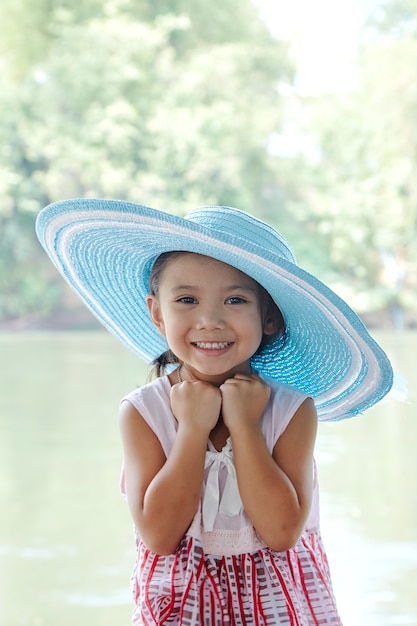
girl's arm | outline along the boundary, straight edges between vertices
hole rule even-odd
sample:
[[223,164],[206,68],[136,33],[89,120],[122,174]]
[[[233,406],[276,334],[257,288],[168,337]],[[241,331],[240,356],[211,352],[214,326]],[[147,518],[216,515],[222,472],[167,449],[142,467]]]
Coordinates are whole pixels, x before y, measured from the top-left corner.
[[171,403],[178,422],[177,434],[170,455],[166,458],[159,441],[154,433],[135,408],[128,401],[122,402],[119,415],[124,457],[124,467],[126,482],[126,494],[132,517],[142,540],[153,552],[160,554],[170,554],[174,552],[196,513],[200,499],[204,473],[205,453],[209,434],[219,415],[221,398],[218,390],[202,383],[186,382],[171,388]]
[[[317,418],[314,402],[310,399],[306,399],[296,412],[286,429],[277,442],[271,456],[260,427],[260,418],[269,396],[269,388],[260,380],[247,377],[233,379],[222,386],[223,400],[223,415],[231,434],[234,458],[240,493],[244,507],[256,530],[268,546],[275,551],[284,551],[294,546],[303,531],[311,506],[313,483],[313,454],[317,425]],[[258,399],[264,397],[264,404]]]

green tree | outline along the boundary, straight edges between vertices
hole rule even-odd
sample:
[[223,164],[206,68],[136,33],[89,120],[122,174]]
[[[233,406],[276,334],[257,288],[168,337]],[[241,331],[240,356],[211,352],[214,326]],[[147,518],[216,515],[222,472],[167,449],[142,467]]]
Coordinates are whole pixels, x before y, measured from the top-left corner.
[[417,37],[417,0],[380,0],[376,3],[375,0],[368,0],[368,14],[367,27],[374,33],[374,37],[387,36],[395,38]]
[[310,129],[318,145],[317,158],[311,169],[303,192],[310,211],[303,219],[321,235],[332,269],[336,274],[333,280],[334,286],[363,312],[388,307],[417,308],[417,135],[416,131],[417,87],[414,77],[417,60],[417,37],[401,36],[376,38],[361,51],[357,87],[349,93],[323,97],[309,103]]
[[[35,280],[41,284],[43,274],[37,267],[46,263],[29,228],[26,234],[27,258],[34,270],[30,274],[19,256],[10,223],[17,224],[22,216],[32,225],[39,209],[49,202],[67,197],[84,196],[118,197],[179,211],[197,204],[224,203],[251,209],[256,205],[261,189],[276,176],[274,160],[268,151],[268,137],[281,125],[282,103],[277,87],[280,82],[291,82],[293,71],[286,44],[272,40],[250,1],[230,0],[212,5],[200,0],[187,1],[115,0],[99,3],[95,0],[74,4],[67,0],[39,1],[34,8],[28,0],[0,7],[0,16],[10,25],[2,51],[0,110],[2,115],[0,161],[4,175],[0,184],[1,255],[0,288],[4,295],[0,317],[7,318],[42,307],[53,301],[54,289],[47,297],[38,287],[29,299],[23,285]],[[16,268],[11,283],[9,267]],[[2,244],[7,232],[11,244]]]

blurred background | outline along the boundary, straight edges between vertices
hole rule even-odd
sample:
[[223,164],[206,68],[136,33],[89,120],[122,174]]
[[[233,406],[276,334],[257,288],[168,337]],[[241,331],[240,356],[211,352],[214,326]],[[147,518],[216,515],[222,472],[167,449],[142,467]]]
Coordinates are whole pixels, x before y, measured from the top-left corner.
[[0,5],[0,365],[0,626],[63,626],[78,622],[100,626],[128,624],[132,607],[128,586],[134,551],[129,515],[116,490],[121,457],[116,418],[119,398],[147,378],[146,368],[103,331],[58,277],[34,236],[34,222],[42,206],[69,197],[117,197],[180,214],[200,205],[221,204],[239,207],[271,223],[291,242],[300,264],[326,282],[355,308],[409,383],[409,403],[388,402],[347,423],[321,425],[316,451],[322,487],[323,531],[345,626],[417,625],[417,602],[413,588],[417,570],[417,493],[415,393],[416,383],[417,317],[417,0],[294,0],[290,3],[279,0],[84,0],[21,0]]

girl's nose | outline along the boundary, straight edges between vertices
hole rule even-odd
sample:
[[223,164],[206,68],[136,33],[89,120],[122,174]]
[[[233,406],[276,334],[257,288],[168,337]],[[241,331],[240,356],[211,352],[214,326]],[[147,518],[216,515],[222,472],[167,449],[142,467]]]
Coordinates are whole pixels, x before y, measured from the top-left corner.
[[220,310],[215,306],[207,305],[209,306],[203,307],[199,310],[199,314],[196,321],[196,328],[200,330],[203,329],[210,330],[220,328],[224,328],[224,324],[225,324],[223,316]]

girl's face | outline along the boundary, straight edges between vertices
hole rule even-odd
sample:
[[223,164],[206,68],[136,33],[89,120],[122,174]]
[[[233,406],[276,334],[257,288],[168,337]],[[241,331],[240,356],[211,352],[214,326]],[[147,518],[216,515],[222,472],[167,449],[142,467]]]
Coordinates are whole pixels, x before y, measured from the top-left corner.
[[259,287],[255,281],[235,268],[206,256],[190,253],[186,253],[173,257],[161,272],[158,294],[148,296],[148,306],[152,320],[160,333],[164,335],[170,348],[179,359],[186,364],[188,372],[197,379],[218,384],[237,373],[250,373],[250,358],[257,350],[264,334],[272,334],[275,330],[275,324],[262,321]]

